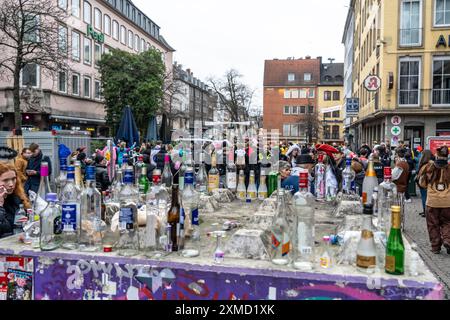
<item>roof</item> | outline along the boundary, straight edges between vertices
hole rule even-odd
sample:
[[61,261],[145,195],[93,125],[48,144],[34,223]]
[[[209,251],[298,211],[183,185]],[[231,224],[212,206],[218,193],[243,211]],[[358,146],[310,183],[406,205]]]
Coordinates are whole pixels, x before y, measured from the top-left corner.
[[176,50],[168,44],[168,43],[162,35],[159,35],[159,40],[161,44],[167,48],[169,52],[175,52]]
[[[278,60],[277,59],[265,61],[264,79],[264,87],[272,87],[307,86],[314,86],[320,83],[320,75],[321,57],[314,59],[304,59]],[[304,81],[304,73],[312,73],[311,81]],[[295,81],[288,81],[288,75],[293,72],[295,75]]]
[[322,64],[321,73],[321,79],[320,84],[323,85],[343,85],[344,77],[344,63],[328,63],[326,64]]

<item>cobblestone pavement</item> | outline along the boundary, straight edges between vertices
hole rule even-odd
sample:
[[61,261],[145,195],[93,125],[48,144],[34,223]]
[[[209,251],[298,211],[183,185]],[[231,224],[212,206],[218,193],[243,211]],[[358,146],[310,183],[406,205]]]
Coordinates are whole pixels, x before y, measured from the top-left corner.
[[420,195],[417,197],[412,198],[412,203],[406,204],[405,234],[409,241],[416,243],[418,248],[418,251],[420,255],[430,269],[444,286],[446,297],[446,299],[450,299],[450,255],[447,254],[445,249],[443,246],[442,249],[441,254],[437,255],[432,253],[426,225],[426,219],[418,215],[422,210]]

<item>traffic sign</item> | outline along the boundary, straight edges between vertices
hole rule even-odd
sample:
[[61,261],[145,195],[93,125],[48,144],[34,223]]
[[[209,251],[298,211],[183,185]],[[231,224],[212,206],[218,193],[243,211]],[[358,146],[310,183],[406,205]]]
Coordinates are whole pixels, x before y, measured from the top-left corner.
[[347,98],[346,101],[346,115],[349,116],[353,115],[357,116],[359,112],[359,99],[357,98]]
[[400,116],[393,116],[391,119],[391,123],[395,126],[397,126],[401,124],[402,120]]
[[380,89],[381,85],[381,80],[378,76],[374,75],[369,75],[364,81],[364,86],[366,89],[367,90],[372,92],[377,91]]
[[392,126],[391,132],[393,136],[400,136],[400,135],[402,131],[400,127],[398,126],[394,126],[393,128]]

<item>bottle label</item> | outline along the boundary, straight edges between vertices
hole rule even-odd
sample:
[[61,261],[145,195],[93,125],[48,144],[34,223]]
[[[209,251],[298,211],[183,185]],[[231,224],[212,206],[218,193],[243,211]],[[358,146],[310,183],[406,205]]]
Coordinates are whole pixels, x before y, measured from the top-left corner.
[[253,199],[257,198],[257,196],[256,192],[247,192],[247,196],[251,199]]
[[159,175],[153,175],[152,178],[153,184],[159,184],[161,181],[161,176]]
[[180,190],[184,190],[185,182],[185,178],[183,177],[179,177],[179,188]]
[[77,227],[78,205],[78,204],[73,203],[69,203],[67,204],[63,204],[62,207],[62,215],[63,231],[66,232],[71,232],[75,231]]
[[246,192],[244,191],[240,191],[237,193],[237,197],[240,199],[245,199],[246,197]]
[[361,238],[365,240],[373,239],[374,237],[373,232],[368,230],[363,230],[362,233]]
[[323,268],[330,268],[331,264],[331,260],[328,256],[324,256],[320,258],[320,266]]
[[59,216],[54,219],[54,228],[53,232],[55,235],[59,235],[62,234],[63,230],[63,226],[61,217]]
[[300,248],[300,253],[303,255],[308,255],[312,254],[312,247],[302,246]]
[[134,175],[132,171],[130,170],[131,171],[127,171],[129,170],[125,171],[123,178],[123,182],[126,184],[132,184],[134,179]]
[[301,189],[308,188],[308,173],[306,172],[301,172],[299,178],[299,188]]
[[230,189],[236,189],[237,185],[237,178],[235,173],[227,173],[226,180],[227,178],[227,188]]
[[224,255],[225,255],[223,251],[222,251],[219,250],[214,253],[214,261],[217,263],[222,263],[224,260]]
[[272,245],[273,249],[278,249],[281,245],[281,253],[283,257],[288,255],[290,251],[290,242],[286,234],[283,245],[280,240],[280,239],[277,238],[275,234],[272,233]]
[[215,190],[219,188],[219,175],[210,175],[208,179],[208,187],[209,191]]
[[258,192],[258,198],[261,199],[267,199],[268,197],[268,192]]
[[370,257],[360,256],[362,255],[357,255],[357,259],[356,263],[358,267],[364,268],[368,268],[372,266],[376,266],[376,257],[374,256]]
[[281,244],[281,243],[278,238],[277,238],[275,234],[272,233],[271,241],[273,249],[277,249]]
[[134,225],[133,210],[134,209],[126,207],[120,209],[119,220],[119,228],[121,231],[126,230],[132,230],[134,229]]
[[367,203],[367,200],[368,196],[367,198],[367,194],[368,193],[364,192],[362,194],[362,203],[365,204]]
[[199,213],[198,208],[193,210],[192,211],[192,225],[200,226],[199,225]]
[[194,177],[193,173],[186,173],[184,177],[180,177],[180,182],[182,178],[184,184],[193,184],[194,182]]
[[385,260],[385,269],[387,272],[391,272],[391,273],[395,272],[395,265],[396,261],[395,260],[395,256],[389,256],[387,255]]

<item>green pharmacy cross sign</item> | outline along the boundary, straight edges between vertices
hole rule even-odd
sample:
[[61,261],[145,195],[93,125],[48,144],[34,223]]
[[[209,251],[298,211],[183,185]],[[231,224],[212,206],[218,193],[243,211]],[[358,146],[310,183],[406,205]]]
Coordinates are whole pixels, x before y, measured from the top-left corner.
[[105,37],[106,36],[102,33],[95,32],[91,24],[87,25],[87,36],[89,36],[93,38],[96,41],[100,43],[104,43]]

